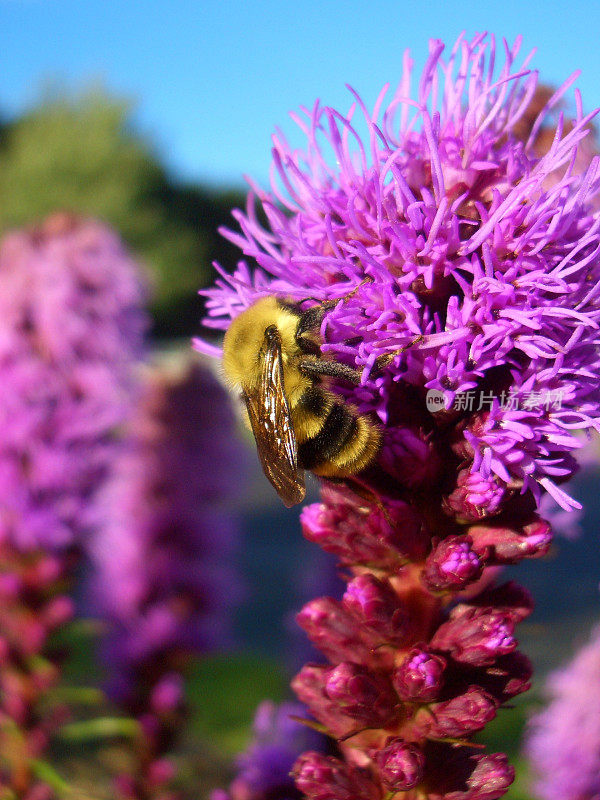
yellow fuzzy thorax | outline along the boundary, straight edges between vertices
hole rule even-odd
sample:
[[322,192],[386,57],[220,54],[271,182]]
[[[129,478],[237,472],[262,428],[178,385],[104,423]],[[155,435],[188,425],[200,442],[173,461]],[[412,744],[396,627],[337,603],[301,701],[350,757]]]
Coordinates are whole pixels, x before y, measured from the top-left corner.
[[301,353],[295,338],[299,320],[298,315],[282,306],[274,295],[260,299],[234,319],[225,334],[223,345],[223,369],[226,380],[232,388],[250,393],[259,386],[262,361],[261,354],[266,329],[272,325],[276,326],[280,334],[285,387],[288,400],[292,406],[304,389],[310,384],[310,380],[303,376],[294,365],[294,361]]

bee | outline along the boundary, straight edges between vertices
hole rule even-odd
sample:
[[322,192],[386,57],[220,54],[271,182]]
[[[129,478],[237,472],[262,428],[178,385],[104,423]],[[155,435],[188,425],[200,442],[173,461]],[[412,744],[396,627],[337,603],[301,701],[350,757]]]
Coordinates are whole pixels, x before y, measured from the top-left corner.
[[332,379],[356,385],[360,383],[360,371],[321,354],[319,330],[327,311],[334,307],[337,301],[327,301],[303,311],[299,306],[269,295],[257,301],[233,320],[225,335],[223,345],[223,370],[226,379],[233,389],[239,392],[247,410],[248,421],[254,435],[263,470],[287,507],[303,501],[305,494],[304,469],[321,476],[336,479],[348,478],[362,471],[374,461],[380,449],[381,435],[377,424],[329,388]]

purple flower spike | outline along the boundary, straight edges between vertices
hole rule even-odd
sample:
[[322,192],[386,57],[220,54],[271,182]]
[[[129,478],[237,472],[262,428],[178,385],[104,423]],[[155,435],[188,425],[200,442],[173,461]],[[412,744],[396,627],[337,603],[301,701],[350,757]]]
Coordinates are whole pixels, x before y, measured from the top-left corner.
[[34,228],[10,233],[0,243],[0,750],[2,754],[2,789],[6,796],[40,800],[55,798],[55,790],[40,779],[34,764],[42,764],[52,736],[68,716],[68,707],[52,698],[60,677],[65,645],[58,647],[53,639],[74,617],[74,601],[68,596],[80,554],[96,527],[100,493],[110,466],[119,449],[119,431],[134,402],[136,363],[141,356],[147,319],[143,309],[145,290],[141,271],[114,232],[98,222],[62,213],[53,215]]
[[[456,494],[449,493],[448,506],[472,520],[498,511],[511,491],[549,492],[565,509],[575,505],[560,486],[575,468],[570,454],[580,447],[574,428],[599,428],[600,405],[595,378],[600,368],[596,339],[599,312],[600,228],[593,208],[599,184],[595,157],[581,175],[572,169],[581,145],[591,138],[588,125],[595,112],[584,116],[579,102],[573,124],[560,117],[548,152],[541,155],[534,148],[536,136],[571,80],[543,106],[525,142],[518,127],[535,92],[537,75],[518,64],[521,39],[505,49],[505,64],[494,78],[495,40],[478,34],[471,41],[461,38],[446,57],[442,42],[433,39],[416,100],[410,99],[411,61],[407,54],[398,91],[385,102],[383,91],[372,113],[354,91],[355,105],[347,116],[317,103],[295,118],[308,139],[306,149],[290,148],[280,133],[275,136],[272,193],[253,186],[246,212],[235,212],[242,232],[222,231],[256,266],[241,262],[234,276],[224,276],[207,292],[208,326],[221,329],[254,301],[268,294],[294,299],[340,300],[323,324],[321,353],[363,371],[362,386],[344,393],[364,412],[372,412],[390,429],[411,428],[411,434],[390,433],[382,459],[402,484],[436,480],[419,465],[439,462],[437,435],[441,427],[452,450],[464,458]],[[261,227],[255,205],[259,200],[268,225]],[[358,116],[367,130],[366,142],[360,141]],[[432,392],[444,399],[441,411]]]
[[79,546],[94,524],[95,493],[103,481],[118,446],[115,434],[129,414],[135,386],[133,366],[143,354],[143,338],[148,321],[142,307],[146,293],[140,270],[115,234],[101,223],[57,213],[32,230],[10,233],[0,243],[0,505],[0,538],[25,551],[43,548],[58,552],[71,545]]
[[[305,147],[289,146],[280,131],[275,135],[271,192],[253,185],[245,212],[234,212],[239,231],[222,231],[246,256],[232,276],[224,274],[206,293],[209,327],[222,329],[259,300],[269,296],[320,324],[310,331],[311,355],[287,341],[282,356],[290,410],[281,415],[303,440],[297,451],[299,468],[312,468],[309,458],[336,429],[345,405],[362,418],[339,452],[331,444],[327,460],[361,443],[361,424],[378,430],[379,450],[358,474],[334,474],[334,485],[320,462],[321,501],[302,510],[303,535],[338,557],[349,588],[340,603],[325,597],[307,604],[298,621],[330,663],[305,666],[293,682],[294,690],[335,742],[340,756],[335,762],[309,754],[296,767],[297,787],[312,800],[385,797],[396,791],[392,748],[398,748],[398,775],[418,775],[412,789],[396,789],[429,800],[493,800],[505,793],[515,774],[502,754],[486,754],[468,743],[503,703],[529,686],[531,666],[516,650],[515,627],[531,612],[531,598],[513,584],[494,586],[498,568],[548,551],[551,529],[537,514],[545,495],[566,511],[579,507],[563,487],[576,468],[575,452],[582,446],[577,429],[600,429],[600,210],[600,157],[592,156],[591,114],[584,115],[578,94],[573,121],[557,111],[575,76],[541,102],[529,56],[519,57],[521,39],[502,45],[503,63],[498,63],[494,36],[479,34],[469,40],[461,36],[449,52],[435,39],[413,97],[412,61],[407,53],[396,92],[381,91],[372,111],[352,89],[353,105],[346,115],[317,102],[294,117],[306,139]],[[316,359],[335,398],[336,416],[328,415],[316,433],[305,430],[311,379],[306,358]],[[401,741],[423,754],[413,772],[404,766]],[[274,469],[286,474],[296,465],[273,452]]]

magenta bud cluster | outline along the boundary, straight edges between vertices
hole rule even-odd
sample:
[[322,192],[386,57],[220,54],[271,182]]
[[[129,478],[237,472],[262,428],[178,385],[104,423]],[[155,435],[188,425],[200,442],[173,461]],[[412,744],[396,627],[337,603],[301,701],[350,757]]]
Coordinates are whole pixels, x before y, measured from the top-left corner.
[[62,702],[46,703],[60,680],[62,655],[52,644],[52,634],[66,625],[74,616],[74,602],[64,593],[70,582],[73,559],[65,555],[51,555],[41,551],[22,552],[6,542],[0,545],[0,566],[3,571],[0,607],[0,749],[3,754],[4,784],[21,797],[54,797],[49,787],[35,776],[32,766],[36,759],[44,758],[52,737],[69,716],[69,708]]

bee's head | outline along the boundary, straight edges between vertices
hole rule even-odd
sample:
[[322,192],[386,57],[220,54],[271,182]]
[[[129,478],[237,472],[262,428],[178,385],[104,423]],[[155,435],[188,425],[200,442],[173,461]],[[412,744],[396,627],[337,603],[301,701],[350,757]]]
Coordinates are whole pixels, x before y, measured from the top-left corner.
[[265,331],[271,326],[275,326],[280,333],[282,340],[282,355],[284,363],[295,344],[295,333],[298,321],[298,317],[282,305],[275,296],[269,296],[260,299],[236,317],[231,323],[225,334],[223,345],[223,372],[228,383],[234,388],[248,391],[256,388],[260,380],[260,368],[265,340]]

